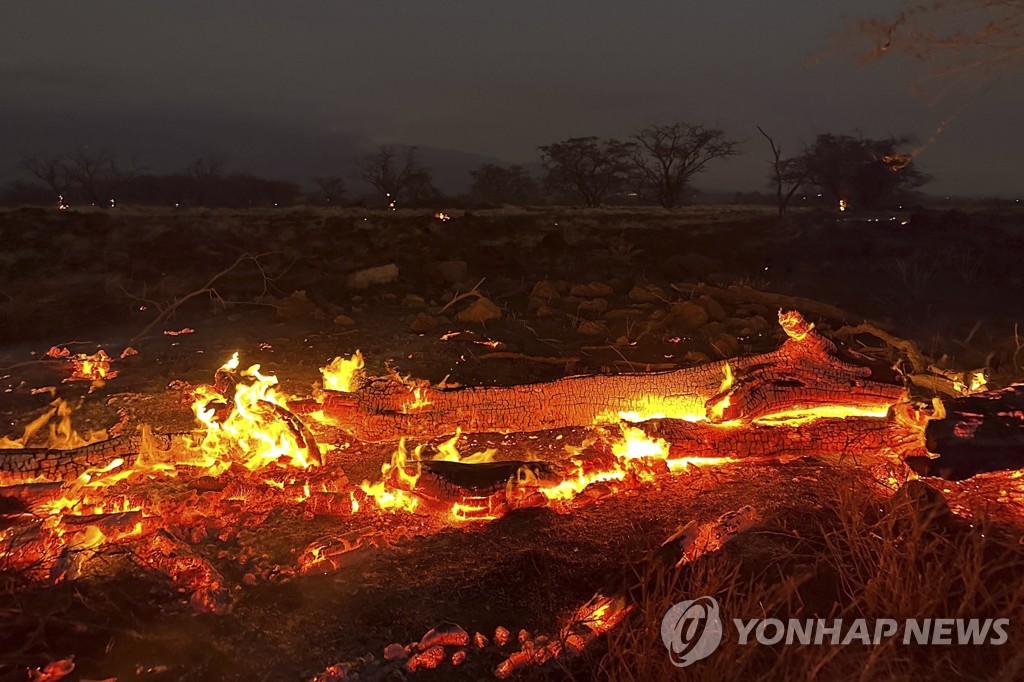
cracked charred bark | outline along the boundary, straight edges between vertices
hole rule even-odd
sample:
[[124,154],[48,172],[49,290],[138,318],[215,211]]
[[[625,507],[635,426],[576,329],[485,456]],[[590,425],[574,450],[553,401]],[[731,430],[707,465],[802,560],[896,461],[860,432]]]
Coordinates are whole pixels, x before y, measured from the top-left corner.
[[326,392],[322,404],[309,401],[291,407],[304,411],[322,409],[325,416],[357,439],[365,441],[389,441],[403,437],[430,438],[461,432],[529,432],[570,427],[586,427],[602,421],[616,421],[624,414],[722,422],[760,418],[773,415],[837,407],[867,413],[885,414],[888,407],[904,397],[905,387],[877,379],[872,369],[842,360],[835,344],[820,334],[797,313],[783,313],[779,318],[789,337],[777,351],[661,373],[629,373],[617,375],[573,376],[551,382],[504,387],[465,387],[446,389],[419,387],[418,398],[411,387],[394,378],[372,380],[354,393]]

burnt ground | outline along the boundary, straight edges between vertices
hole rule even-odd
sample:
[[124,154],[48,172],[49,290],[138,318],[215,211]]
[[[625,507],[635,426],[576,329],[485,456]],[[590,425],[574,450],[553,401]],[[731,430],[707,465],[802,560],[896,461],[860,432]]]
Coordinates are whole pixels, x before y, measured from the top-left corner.
[[[741,284],[832,304],[914,341],[943,367],[984,368],[1001,384],[1024,375],[1024,353],[1014,331],[1024,314],[1023,213],[996,212],[871,215],[798,214],[783,222],[758,209],[694,208],[673,212],[625,210],[512,210],[459,214],[444,223],[426,213],[335,211],[132,211],[65,213],[27,209],[0,214],[0,410],[3,435],[15,435],[53,399],[44,386],[77,404],[76,428],[106,428],[114,423],[118,406],[168,432],[191,426],[185,389],[170,382],[204,383],[233,351],[279,376],[286,391],[306,395],[329,358],[362,349],[372,375],[393,367],[405,375],[472,384],[545,380],[566,374],[691,365],[713,358],[773,348],[780,340],[770,305],[746,303],[724,305],[722,320],[693,320],[672,307],[687,297],[671,289],[671,283]],[[0,631],[0,677],[24,680],[26,667],[74,654],[83,678],[154,679],[305,679],[333,663],[380,651],[388,642],[410,642],[444,619],[488,633],[496,626],[551,633],[568,613],[690,518],[705,522],[749,502],[765,518],[764,538],[813,535],[828,517],[836,486],[856,487],[869,502],[879,491],[849,471],[816,461],[781,464],[744,464],[672,479],[561,514],[546,509],[517,511],[500,520],[417,535],[413,518],[407,540],[362,552],[337,573],[237,588],[230,616],[195,615],[168,581],[141,571],[117,554],[95,559],[83,579],[54,587],[20,586],[0,606],[17,626]],[[64,383],[65,364],[40,357],[53,344],[91,353],[101,346],[113,357],[130,344],[139,354],[114,363],[120,375],[92,393],[83,382]],[[305,521],[283,514],[271,517],[255,544],[282,563],[312,539],[337,528],[336,519]],[[390,448],[354,446],[341,452],[349,480],[373,479]],[[478,289],[502,309],[502,318],[482,324],[455,319],[473,297],[442,307],[483,280]],[[352,272],[391,263],[398,265],[398,280],[358,290],[348,285]],[[258,255],[262,271],[245,261],[136,338],[163,311],[198,291],[244,253]],[[608,286],[606,311],[590,306],[593,296],[570,294],[570,287],[596,282]],[[551,281],[560,295],[544,307],[529,295],[538,281]],[[538,358],[576,358],[570,366],[488,356],[496,350]],[[496,660],[472,660],[460,674],[469,680],[487,675]],[[226,556],[214,562],[240,586],[242,570]],[[530,445],[512,438],[499,456],[508,458]],[[836,320],[818,320],[824,330],[840,326]],[[409,331],[416,317],[429,331]],[[629,296],[638,285],[652,296]]]

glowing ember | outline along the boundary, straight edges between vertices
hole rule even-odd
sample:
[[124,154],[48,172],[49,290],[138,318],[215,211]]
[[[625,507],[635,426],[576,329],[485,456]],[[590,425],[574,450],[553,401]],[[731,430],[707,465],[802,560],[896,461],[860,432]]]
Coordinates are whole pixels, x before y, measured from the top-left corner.
[[[380,480],[373,484],[365,480],[360,484],[361,491],[375,502],[379,509],[392,512],[397,511],[414,512],[421,501],[412,492],[415,488],[421,474],[420,455],[423,446],[415,447],[411,460],[403,438],[399,444],[390,461],[384,464],[381,469],[382,475]],[[353,512],[360,507],[353,496]]]

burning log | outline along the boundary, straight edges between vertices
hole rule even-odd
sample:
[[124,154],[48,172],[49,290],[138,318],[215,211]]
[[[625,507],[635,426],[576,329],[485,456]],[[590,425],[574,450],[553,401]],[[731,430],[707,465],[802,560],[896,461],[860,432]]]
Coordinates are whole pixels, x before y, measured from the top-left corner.
[[661,438],[669,442],[669,458],[705,457],[720,458],[768,457],[786,459],[833,453],[855,458],[894,457],[903,458],[926,455],[921,428],[892,418],[851,417],[847,418],[824,418],[807,421],[798,420],[771,424],[757,423],[738,425],[664,419],[645,422],[637,426],[651,436]]
[[307,401],[291,405],[292,409],[310,412],[322,409],[324,417],[363,441],[384,441],[407,437],[430,438],[453,434],[459,427],[465,432],[527,432],[589,425],[630,415],[646,420],[656,416],[696,421],[722,422],[804,414],[831,408],[834,416],[859,415],[882,415],[905,394],[904,387],[878,379],[869,368],[842,360],[836,345],[818,333],[797,312],[780,313],[780,321],[789,338],[777,351],[661,373],[629,373],[611,376],[573,376],[547,383],[500,387],[429,388],[391,378],[375,380],[350,393],[326,391],[321,402]]
[[1002,389],[973,394],[942,401],[943,417],[930,420],[927,424],[924,435],[927,451],[937,456],[933,459],[925,456],[908,459],[908,464],[921,475],[932,475],[954,480],[966,478],[985,472],[1024,468],[1024,384],[1016,384]]
[[138,434],[127,436],[120,436],[70,449],[46,448],[25,448],[0,450],[0,480],[7,484],[25,483],[41,479],[49,481],[70,480],[94,470],[109,470],[113,462],[120,460],[117,466],[133,464],[144,447],[151,445],[160,449],[170,449],[172,435]]

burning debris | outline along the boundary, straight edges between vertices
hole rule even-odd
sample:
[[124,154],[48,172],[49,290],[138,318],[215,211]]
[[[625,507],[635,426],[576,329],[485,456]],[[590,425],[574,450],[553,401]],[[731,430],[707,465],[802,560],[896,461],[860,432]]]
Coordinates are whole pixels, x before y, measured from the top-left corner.
[[[120,424],[110,432],[78,434],[71,426],[72,409],[59,399],[26,427],[22,437],[0,441],[0,494],[7,522],[0,532],[3,566],[46,584],[84,576],[97,556],[119,548],[141,568],[169,578],[196,612],[229,613],[235,592],[247,586],[345,570],[362,553],[469,523],[485,523],[531,507],[568,515],[617,494],[637,491],[675,479],[698,481],[704,470],[759,458],[783,460],[826,454],[844,455],[869,468],[914,462],[1016,442],[999,467],[1020,464],[1020,386],[984,393],[984,376],[973,376],[962,397],[939,403],[931,414],[908,404],[906,388],[879,370],[857,363],[795,311],[778,318],[788,338],[777,351],[660,373],[579,376],[515,387],[435,386],[391,372],[383,378],[365,378],[362,354],[336,358],[321,370],[322,384],[309,396],[290,396],[256,363],[244,369],[237,352],[216,371],[213,382],[189,390],[196,428],[186,433],[154,432],[147,426]],[[518,651],[506,651],[508,633],[500,628],[491,638],[448,624],[432,629],[417,644],[388,646],[376,669],[414,671],[460,665],[480,651],[501,650],[498,677],[580,652],[627,617],[632,609],[629,593],[607,589],[576,610],[554,636],[535,638],[521,631]],[[677,566],[714,550],[755,521],[750,509],[712,523],[685,525],[664,544],[656,559]],[[329,526],[286,561],[246,550],[244,537],[271,518],[290,518],[297,524],[328,520]],[[565,446],[558,457],[488,448],[465,454],[459,450],[463,434],[562,432],[583,431],[582,443]],[[378,476],[350,483],[342,450],[376,441],[394,441]],[[101,352],[80,373],[110,378],[109,359]],[[333,666],[316,679],[337,679],[365,663]]]

